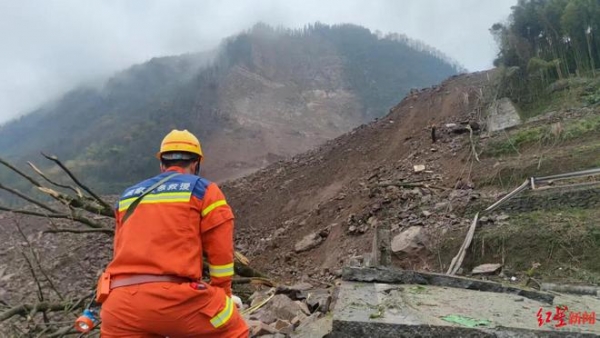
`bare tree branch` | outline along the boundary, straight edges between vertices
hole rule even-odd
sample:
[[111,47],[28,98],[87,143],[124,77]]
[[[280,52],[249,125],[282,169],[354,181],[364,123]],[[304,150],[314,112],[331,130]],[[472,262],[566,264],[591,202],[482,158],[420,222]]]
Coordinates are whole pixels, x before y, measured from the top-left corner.
[[103,228],[81,229],[59,228],[54,229],[44,230],[43,233],[101,233],[114,234],[114,229],[107,228]]
[[71,215],[65,214],[60,214],[56,213],[46,214],[38,212],[26,210],[9,208],[4,206],[0,206],[0,211],[4,211],[13,212],[19,214],[41,217],[51,218],[55,218],[73,220],[84,224],[92,228],[105,229],[109,229],[99,223],[93,221],[87,218],[82,216],[75,212]]
[[[30,260],[27,256],[23,251],[19,251],[24,258],[35,281],[36,282],[37,288],[38,300],[41,302],[45,301],[44,300],[43,290],[42,289],[41,284],[35,272],[33,265]],[[32,310],[33,313],[29,315],[32,316],[37,312],[37,308],[35,306]]]
[[[105,201],[99,201],[102,206],[95,206],[84,201],[87,197],[77,198],[57,192],[51,189],[44,187],[37,181],[30,176],[21,171],[0,157],[0,163],[21,176],[27,180],[41,191],[49,195],[55,199],[71,207],[83,209],[92,213],[99,214],[106,216],[112,217],[114,213],[111,207]],[[48,206],[41,206],[41,202],[35,202],[28,197],[26,199],[24,194],[16,195],[25,199],[34,204],[38,205],[48,210]],[[9,191],[14,193],[15,190]]]
[[267,278],[257,277],[241,277],[237,278],[233,278],[232,280],[232,284],[234,285],[245,284],[260,284],[265,285],[270,287],[274,287],[277,286],[275,282]]
[[58,187],[69,189],[76,193],[80,198],[84,198],[84,196],[79,189],[69,185],[65,185],[58,183],[55,182],[50,179],[38,168],[33,164],[31,162],[27,162],[27,164],[43,178],[48,182]]
[[75,208],[82,209],[89,212],[94,214],[98,214],[109,217],[114,217],[114,212],[111,208],[110,210],[96,204],[90,204],[84,200],[90,198],[84,197],[83,199],[64,194],[49,188],[45,187],[38,187],[38,190],[50,196],[64,204],[69,207]]
[[62,170],[66,172],[69,177],[80,187],[88,193],[106,209],[112,210],[112,207],[110,205],[98,196],[90,189],[79,181],[71,172],[68,168],[66,168],[60,160],[55,156],[48,156],[42,152],[41,154],[48,159],[52,161],[58,165]]
[[0,322],[4,321],[13,317],[17,315],[24,316],[28,315],[33,308],[36,307],[38,312],[56,312],[63,311],[70,307],[71,303],[65,302],[41,302],[33,305],[31,304],[21,304],[11,308],[8,310],[0,314]]
[[[52,290],[57,294],[60,299],[64,301],[64,297],[62,295],[55,286],[51,279],[45,271],[42,266],[40,262],[39,258],[34,249],[31,243],[27,237],[22,230],[17,221],[15,224],[19,232],[25,241],[34,260],[37,266],[41,273],[49,284]],[[31,263],[24,253],[22,253],[26,260],[30,268],[32,274],[38,285],[38,288],[41,296],[39,300],[44,302],[43,295],[39,281],[34,271],[33,267]]]
[[37,187],[41,187],[41,184],[28,175],[16,168],[6,161],[4,159],[0,158],[0,163],[26,179],[32,184]]
[[69,219],[69,215],[65,214],[60,214],[56,213],[48,214],[27,210],[9,208],[4,206],[0,206],[0,211],[4,211],[13,212],[19,214],[29,215],[34,216],[52,218],[60,218]]
[[14,189],[7,187],[0,183],[0,189],[4,190],[25,200],[46,210],[50,211],[54,213],[57,213],[57,211],[49,206],[41,202],[37,201],[18,191]]

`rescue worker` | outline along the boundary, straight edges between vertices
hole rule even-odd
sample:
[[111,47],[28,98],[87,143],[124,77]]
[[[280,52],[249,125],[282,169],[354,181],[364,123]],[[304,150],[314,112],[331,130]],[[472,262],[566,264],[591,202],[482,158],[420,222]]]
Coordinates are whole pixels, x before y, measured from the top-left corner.
[[[110,281],[110,291],[101,304],[101,334],[103,338],[120,337],[202,337],[237,338],[249,336],[249,330],[232,299],[231,281],[234,274],[233,214],[222,192],[216,184],[198,176],[203,154],[200,143],[196,137],[186,130],[173,130],[164,137],[157,156],[160,160],[161,174],[141,182],[125,190],[117,203],[113,258],[104,274]],[[202,282],[203,252],[207,257],[210,274],[210,283]],[[124,222],[123,218],[130,207],[135,208]],[[137,203],[133,203],[143,192],[147,194]]]

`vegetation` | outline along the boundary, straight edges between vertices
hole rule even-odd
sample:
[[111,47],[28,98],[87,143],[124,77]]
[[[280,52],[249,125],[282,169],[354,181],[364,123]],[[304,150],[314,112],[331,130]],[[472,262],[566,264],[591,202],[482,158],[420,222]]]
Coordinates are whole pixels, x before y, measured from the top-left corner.
[[558,143],[578,139],[592,135],[595,137],[600,133],[600,116],[596,115],[592,115],[576,120],[571,120],[560,125],[560,129],[555,125],[546,125],[529,128],[522,128],[502,139],[489,142],[484,153],[488,156],[497,156],[509,154],[516,154],[525,147],[534,145],[545,146],[555,145]]
[[[502,262],[503,256],[508,270],[536,275],[545,281],[550,281],[554,279],[569,280],[597,284],[600,280],[600,266],[595,258],[600,252],[600,232],[596,223],[598,211],[591,209],[566,208],[552,213],[543,210],[513,215],[507,224],[484,227],[476,235],[472,246],[472,265],[491,262]],[[538,264],[539,268],[531,269]]]
[[[351,25],[332,26],[317,24],[296,30],[275,29],[260,23],[250,30],[224,41],[218,51],[206,54],[193,54],[153,59],[141,65],[134,66],[114,76],[100,88],[77,88],[53,103],[0,127],[0,148],[4,157],[22,165],[26,159],[37,159],[40,151],[59,156],[73,171],[101,193],[119,193],[123,188],[155,173],[157,165],[153,156],[163,135],[173,128],[186,129],[194,132],[204,141],[209,140],[214,131],[226,128],[236,129],[235,116],[230,116],[232,96],[246,94],[227,92],[227,85],[233,68],[241,66],[265,78],[297,87],[298,91],[314,89],[345,89],[357,93],[362,102],[365,121],[382,116],[412,88],[430,86],[462,69],[438,52],[414,41],[394,35],[381,37],[362,27]],[[0,182],[14,182],[12,172],[0,172]],[[333,78],[330,70],[342,67],[344,79]],[[28,191],[29,186],[16,184],[18,188]]]
[[600,64],[600,3],[596,0],[519,0],[517,5],[512,8],[512,13],[507,23],[496,23],[491,27],[491,31],[500,49],[495,65],[505,67],[505,80],[500,94],[509,97],[518,103],[529,104],[552,94],[547,88],[554,82],[574,76],[583,77],[597,77]]

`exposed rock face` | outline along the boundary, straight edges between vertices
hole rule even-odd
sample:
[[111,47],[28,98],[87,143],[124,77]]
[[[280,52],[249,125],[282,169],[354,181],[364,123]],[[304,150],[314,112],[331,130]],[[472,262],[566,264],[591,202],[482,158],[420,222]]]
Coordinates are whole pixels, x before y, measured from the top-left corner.
[[510,99],[506,98],[502,98],[493,103],[488,110],[488,123],[487,127],[489,132],[493,132],[503,130],[512,127],[516,126],[522,123],[521,119],[515,107]]
[[422,226],[412,226],[408,228],[408,229],[397,235],[392,239],[391,248],[392,252],[398,254],[406,254],[413,255],[424,249],[427,241],[425,233]]

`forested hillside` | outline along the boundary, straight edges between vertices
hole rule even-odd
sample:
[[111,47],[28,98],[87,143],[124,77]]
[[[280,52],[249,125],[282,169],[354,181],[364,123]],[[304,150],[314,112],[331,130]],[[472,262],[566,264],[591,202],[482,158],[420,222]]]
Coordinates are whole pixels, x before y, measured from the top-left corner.
[[[173,128],[187,129],[200,136],[207,156],[203,174],[216,181],[240,176],[275,160],[304,151],[348,131],[362,123],[382,116],[412,88],[427,87],[461,71],[460,67],[439,52],[420,43],[397,35],[379,36],[360,26],[314,24],[298,30],[276,29],[258,23],[252,29],[225,40],[217,50],[208,53],[156,58],[115,75],[100,88],[81,87],[25,116],[5,124],[0,129],[0,156],[23,164],[26,159],[43,164],[38,155],[40,151],[59,156],[74,171],[102,193],[115,193],[129,184],[156,172],[157,164],[153,156],[164,134]],[[10,181],[9,172],[0,172],[2,182]]]
[[[600,59],[600,0],[519,0],[507,22],[494,24],[491,30],[501,50],[495,62],[495,66],[504,66],[505,80],[500,95],[506,95],[527,108],[565,95],[555,92],[583,82],[572,78],[593,78],[599,75]],[[600,93],[593,84],[584,88],[577,88],[588,92],[581,93],[587,95],[591,105],[600,101]]]

